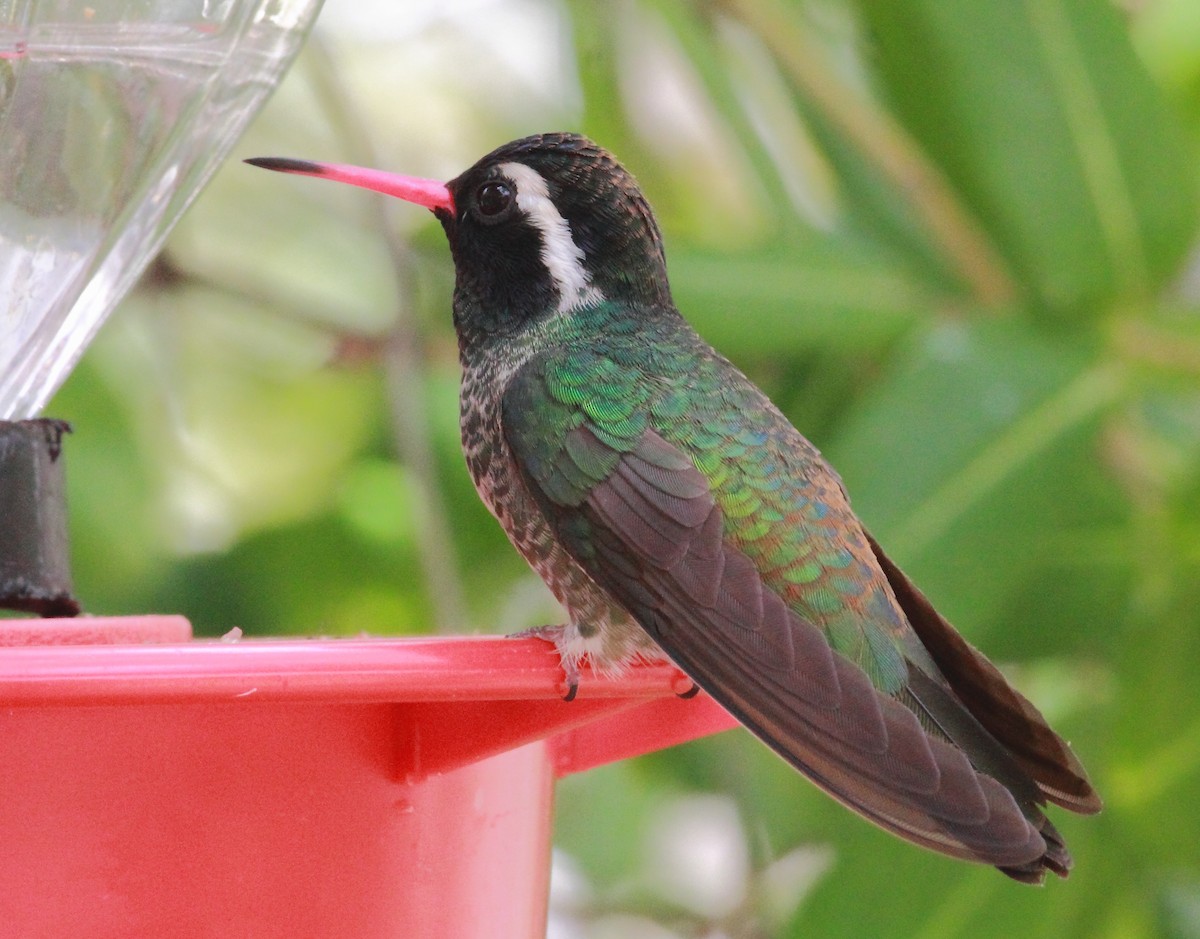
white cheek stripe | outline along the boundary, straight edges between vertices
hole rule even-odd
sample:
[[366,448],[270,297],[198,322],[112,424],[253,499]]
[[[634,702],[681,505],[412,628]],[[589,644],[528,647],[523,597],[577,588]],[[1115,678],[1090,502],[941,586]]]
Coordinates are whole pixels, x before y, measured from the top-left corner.
[[541,238],[541,258],[557,287],[560,295],[558,310],[562,312],[602,301],[603,297],[599,290],[590,284],[590,276],[584,264],[584,252],[574,241],[568,223],[555,206],[549,195],[545,179],[531,167],[516,161],[499,165],[498,170],[516,185],[517,193],[517,205],[539,231]]

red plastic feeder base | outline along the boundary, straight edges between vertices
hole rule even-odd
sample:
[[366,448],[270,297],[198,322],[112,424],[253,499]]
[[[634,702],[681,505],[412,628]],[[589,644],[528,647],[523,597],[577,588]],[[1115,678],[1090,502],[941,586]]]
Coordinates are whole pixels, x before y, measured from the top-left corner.
[[406,937],[541,937],[545,930],[554,781],[557,777],[735,726],[733,719],[707,697],[677,698],[689,685],[671,666],[638,667],[619,680],[585,676],[576,701],[562,702],[557,656],[546,642],[508,638],[188,641],[190,626],[180,617],[0,621],[0,814],[0,917],[4,935],[27,937]]

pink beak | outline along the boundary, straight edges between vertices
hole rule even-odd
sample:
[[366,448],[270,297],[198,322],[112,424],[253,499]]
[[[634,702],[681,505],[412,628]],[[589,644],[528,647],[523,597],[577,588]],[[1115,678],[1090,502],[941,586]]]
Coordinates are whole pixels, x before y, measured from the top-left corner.
[[434,180],[393,174],[355,166],[314,162],[284,158],[254,158],[243,161],[249,164],[269,170],[323,178],[345,183],[393,196],[434,210],[443,209],[452,214],[454,210],[453,198],[445,184]]

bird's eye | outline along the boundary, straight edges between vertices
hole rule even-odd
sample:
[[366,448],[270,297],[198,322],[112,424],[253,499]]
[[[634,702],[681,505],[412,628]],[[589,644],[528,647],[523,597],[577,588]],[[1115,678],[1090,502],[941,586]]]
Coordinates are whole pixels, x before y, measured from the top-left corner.
[[498,216],[510,207],[514,200],[514,192],[510,185],[502,181],[490,181],[482,184],[476,193],[476,204],[481,215],[490,218]]

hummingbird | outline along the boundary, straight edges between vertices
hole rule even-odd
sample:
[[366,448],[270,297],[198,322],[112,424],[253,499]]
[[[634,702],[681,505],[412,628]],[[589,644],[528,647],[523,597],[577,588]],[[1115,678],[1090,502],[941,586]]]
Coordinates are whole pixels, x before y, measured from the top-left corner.
[[577,133],[545,133],[504,144],[447,183],[343,165],[281,158],[247,160],[260,168],[342,181],[430,208],[445,230],[455,267],[453,314],[461,363],[460,416],[463,451],[475,487],[514,545],[567,611],[567,624],[538,631],[555,644],[573,697],[584,658],[600,673],[665,656],[795,769],[859,815],[908,841],[959,859],[990,864],[1019,882],[1042,883],[1048,871],[1066,877],[1073,861],[1060,833],[1042,810],[1048,802],[1084,815],[1100,811],[1101,801],[1071,748],[987,658],[959,635],[887,555],[854,514],[839,475],[758,388],[689,326],[672,301],[662,236],[651,208],[631,174],[605,149]]

